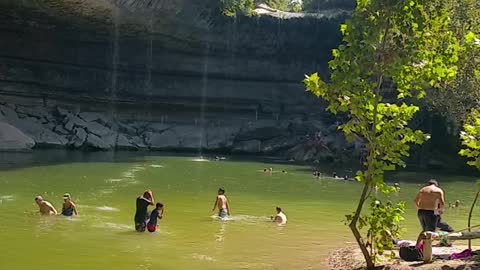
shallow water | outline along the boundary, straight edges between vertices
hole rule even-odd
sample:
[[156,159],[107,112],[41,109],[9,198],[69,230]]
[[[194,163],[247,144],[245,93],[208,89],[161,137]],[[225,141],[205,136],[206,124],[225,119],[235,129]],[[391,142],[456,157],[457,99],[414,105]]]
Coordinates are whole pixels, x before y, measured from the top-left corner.
[[[344,215],[352,210],[360,190],[360,184],[324,178],[317,180],[310,177],[310,168],[303,166],[268,164],[258,162],[228,161],[195,162],[191,157],[169,157],[153,156],[113,159],[96,158],[93,153],[89,158],[45,162],[22,163],[21,167],[0,171],[0,269],[112,269],[126,270],[145,269],[324,269],[324,258],[330,250],[353,242],[351,235],[342,222]],[[156,234],[134,232],[133,220],[135,199],[146,188],[152,189],[157,200],[165,203],[165,215]],[[458,229],[465,227],[469,203],[473,197],[475,186],[472,179],[467,177],[442,179],[438,178],[446,189],[448,201],[462,200],[461,208],[448,210],[443,218]],[[428,176],[410,173],[400,179],[401,188],[400,195],[392,195],[392,200],[405,200],[409,202],[404,226],[408,229],[407,238],[414,238],[419,226],[411,202],[419,185]],[[40,194],[61,209],[61,195],[69,191],[78,205],[80,217],[72,218],[39,216],[33,198]],[[232,209],[232,220],[222,221],[212,217],[211,209],[219,186],[225,187]],[[277,205],[283,207],[290,220],[286,227],[277,227],[268,221]],[[276,171],[287,170],[286,174],[274,172],[271,176],[262,172],[264,167],[273,167]],[[476,218],[474,224],[480,223],[480,219]],[[326,170],[323,175],[332,174]]]

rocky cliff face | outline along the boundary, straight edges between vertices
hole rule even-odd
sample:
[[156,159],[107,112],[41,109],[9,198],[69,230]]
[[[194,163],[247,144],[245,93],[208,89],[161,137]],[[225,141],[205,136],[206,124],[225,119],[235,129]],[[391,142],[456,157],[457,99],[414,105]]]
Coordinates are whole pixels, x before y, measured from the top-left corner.
[[[218,1],[204,0],[144,1],[140,0],[82,1],[67,0],[51,2],[46,0],[24,1],[6,0],[0,2],[0,104],[0,119],[35,141],[35,147],[63,147],[89,149],[200,149],[235,152],[285,154],[303,159],[316,159],[319,155],[328,156],[344,147],[343,139],[337,139],[333,119],[324,114],[324,106],[304,92],[301,82],[305,73],[325,70],[331,49],[339,43],[338,25],[346,14],[340,12],[340,17],[321,17],[280,19],[267,16],[248,18],[224,18],[219,15]],[[25,137],[23,146],[28,147],[34,145]]]

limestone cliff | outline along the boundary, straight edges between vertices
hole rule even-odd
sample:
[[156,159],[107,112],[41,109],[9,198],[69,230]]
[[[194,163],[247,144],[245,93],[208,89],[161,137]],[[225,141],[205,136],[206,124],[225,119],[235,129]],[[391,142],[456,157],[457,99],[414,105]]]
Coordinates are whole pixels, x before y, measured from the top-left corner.
[[319,131],[334,136],[319,144],[319,150],[309,154],[313,160],[318,152],[329,152],[333,145],[343,145],[329,126],[334,125],[333,120],[324,114],[324,108],[321,103],[304,93],[301,81],[306,72],[325,71],[331,50],[339,43],[338,26],[347,14],[342,12],[337,16],[324,16],[284,19],[267,16],[228,18],[220,16],[217,0],[96,0],[28,1],[2,0],[0,4],[0,102],[3,121],[11,124],[35,140],[36,147],[64,147],[92,149],[136,148],[163,149],[195,149],[202,147],[211,150],[276,153],[280,151],[301,157],[292,147],[301,147],[317,136]]

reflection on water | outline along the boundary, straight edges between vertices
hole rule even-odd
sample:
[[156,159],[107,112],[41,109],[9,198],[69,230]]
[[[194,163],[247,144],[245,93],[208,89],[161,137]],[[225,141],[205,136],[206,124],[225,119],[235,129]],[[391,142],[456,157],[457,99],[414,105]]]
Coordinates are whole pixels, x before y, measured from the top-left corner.
[[225,234],[227,226],[227,222],[226,222],[222,220],[222,222],[220,222],[219,229],[217,233],[215,235],[215,241],[218,242],[223,242],[225,238]]

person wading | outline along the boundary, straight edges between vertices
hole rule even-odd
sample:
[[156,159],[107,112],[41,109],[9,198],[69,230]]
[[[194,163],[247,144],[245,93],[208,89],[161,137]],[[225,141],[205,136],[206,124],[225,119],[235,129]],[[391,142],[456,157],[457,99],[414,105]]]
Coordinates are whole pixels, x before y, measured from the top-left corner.
[[140,232],[144,232],[146,228],[146,221],[148,218],[147,213],[149,204],[150,205],[154,205],[154,200],[152,191],[148,190],[146,190],[143,194],[143,195],[138,197],[136,200],[136,211],[134,219],[135,223],[135,227],[136,231]]
[[420,189],[415,199],[415,203],[418,210],[417,214],[423,231],[435,231],[437,226],[439,214],[442,213],[445,206],[444,192],[439,186],[438,181],[432,179],[427,182],[426,186]]

